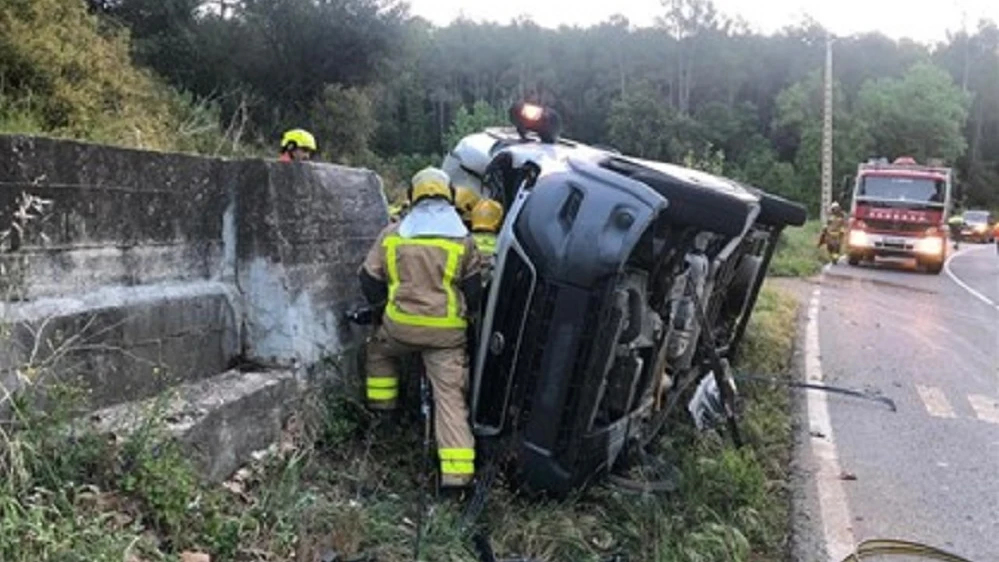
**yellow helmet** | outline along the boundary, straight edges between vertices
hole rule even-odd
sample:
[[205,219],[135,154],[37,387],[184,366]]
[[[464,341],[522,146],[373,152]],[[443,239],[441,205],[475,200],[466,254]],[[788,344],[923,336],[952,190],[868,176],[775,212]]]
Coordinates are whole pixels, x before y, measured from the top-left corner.
[[455,189],[455,206],[463,220],[467,222],[471,220],[471,215],[472,211],[481,198],[473,189],[460,186]]
[[447,174],[438,168],[428,167],[421,170],[414,175],[411,181],[411,185],[408,191],[408,199],[412,205],[424,198],[435,197],[443,198],[453,205],[454,201],[454,191],[450,184],[450,180]]
[[314,152],[317,151],[317,145],[314,136],[308,131],[299,128],[290,130],[285,132],[282,138],[281,145],[281,150],[284,151],[299,148],[307,149]]
[[504,211],[500,203],[492,199],[482,199],[473,209],[471,215],[472,230],[476,231],[497,232],[502,221],[503,217]]

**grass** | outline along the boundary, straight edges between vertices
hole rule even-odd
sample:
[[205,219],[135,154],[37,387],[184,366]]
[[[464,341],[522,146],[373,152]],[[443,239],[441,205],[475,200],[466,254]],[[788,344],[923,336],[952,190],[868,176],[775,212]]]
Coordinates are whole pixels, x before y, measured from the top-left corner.
[[[210,552],[213,561],[316,560],[330,551],[349,558],[363,552],[382,562],[410,560],[417,495],[419,432],[380,424],[348,393],[330,390],[312,396],[286,441],[285,453],[243,470],[226,488],[203,484],[181,448],[161,438],[156,422],[124,440],[112,441],[94,434],[65,432],[60,408],[35,413],[25,404],[18,404],[15,428],[5,423],[0,461],[0,561],[129,561],[175,560],[182,551]],[[680,407],[671,429],[658,445],[656,454],[677,464],[679,491],[667,496],[637,496],[599,485],[565,502],[538,502],[515,496],[498,486],[483,517],[498,555],[529,555],[545,561],[597,561],[618,553],[628,560],[674,562],[774,561],[783,558],[787,527],[786,469],[791,441],[787,391],[762,385],[742,386],[747,401],[742,428],[748,445],[738,451],[716,432],[696,433]],[[787,370],[797,304],[787,296],[765,287],[757,305],[740,370],[775,373]],[[454,501],[439,500],[428,520],[425,559],[439,561],[476,560],[455,529],[462,507]]]
[[818,240],[822,229],[821,221],[807,221],[803,227],[797,228],[789,228],[783,232],[768,272],[769,276],[782,277],[807,277],[819,273],[823,264],[829,259],[824,249],[817,247]]

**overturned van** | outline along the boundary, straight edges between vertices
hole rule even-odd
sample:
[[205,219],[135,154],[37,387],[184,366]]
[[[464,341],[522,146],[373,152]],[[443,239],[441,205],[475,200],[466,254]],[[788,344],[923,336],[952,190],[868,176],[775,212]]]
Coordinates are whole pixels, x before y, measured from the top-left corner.
[[613,467],[630,447],[643,445],[663,429],[667,408],[691,384],[709,376],[734,389],[726,366],[737,351],[782,229],[805,223],[804,207],[738,182],[679,166],[644,160],[558,138],[557,117],[544,108],[520,104],[510,111],[516,127],[489,129],[463,138],[445,159],[443,167],[454,178],[501,202],[506,212],[498,238],[496,261],[472,360],[470,399],[473,428],[479,439],[504,439],[513,446],[509,467],[519,486],[560,497]]

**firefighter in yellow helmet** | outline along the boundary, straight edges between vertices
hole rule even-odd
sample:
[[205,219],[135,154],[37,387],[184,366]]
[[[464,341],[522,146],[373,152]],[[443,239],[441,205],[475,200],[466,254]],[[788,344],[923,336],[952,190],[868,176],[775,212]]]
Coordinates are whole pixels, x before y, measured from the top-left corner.
[[455,188],[455,207],[467,228],[471,228],[471,217],[472,211],[480,199],[479,195],[473,190],[467,187],[459,186]]
[[285,132],[281,141],[281,151],[279,157],[279,161],[284,162],[311,160],[312,156],[317,150],[317,145],[314,136],[309,132],[303,129],[297,128]]
[[496,239],[503,219],[504,211],[500,203],[492,199],[481,199],[471,212],[471,229],[477,246],[484,256],[490,257],[494,256],[496,248]]
[[503,219],[504,211],[500,203],[492,199],[481,199],[471,212],[471,225],[472,235],[477,247],[487,261],[483,273],[483,280],[484,286],[488,286],[495,263],[497,236]]
[[455,196],[447,175],[438,168],[425,168],[413,177],[409,191],[410,210],[400,221],[386,226],[370,249],[359,271],[360,283],[366,299],[377,308],[384,307],[378,327],[367,348],[366,367],[367,403],[371,409],[392,410],[398,405],[399,374],[395,359],[415,352],[420,355],[432,386],[435,405],[435,433],[440,462],[441,486],[460,487],[468,485],[474,477],[475,445],[469,422],[465,393],[468,376],[466,329],[481,306],[482,290],[481,271],[483,259],[453,205]]
[[958,250],[960,246],[961,229],[964,224],[963,215],[955,213],[949,217],[947,223],[954,250]]
[[409,200],[404,200],[397,203],[390,204],[388,208],[389,218],[391,222],[397,222],[404,217],[409,208]]

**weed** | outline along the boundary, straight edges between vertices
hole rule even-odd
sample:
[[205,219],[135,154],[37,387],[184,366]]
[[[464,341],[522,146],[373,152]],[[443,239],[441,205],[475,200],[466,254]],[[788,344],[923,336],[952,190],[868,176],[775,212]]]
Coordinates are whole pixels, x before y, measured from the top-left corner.
[[800,228],[793,228],[786,230],[781,234],[776,251],[768,271],[769,276],[782,277],[805,277],[817,274],[828,257],[824,250],[817,246],[822,227],[820,221],[810,221]]
[[[410,560],[414,530],[420,439],[418,427],[381,424],[358,403],[355,382],[310,393],[276,454],[245,471],[236,493],[201,483],[184,449],[164,437],[155,412],[146,413],[146,423],[120,441],[61,430],[67,417],[48,406],[44,414],[24,406],[18,429],[8,431],[11,438],[2,467],[7,477],[0,489],[0,559],[18,562],[33,560],[163,560],[185,549],[207,551],[214,560],[315,560],[332,551],[347,558],[365,552],[384,562]],[[529,556],[548,561],[598,561],[618,552],[631,560],[672,562],[776,560],[784,547],[787,517],[786,470],[790,439],[787,391],[755,383],[741,386],[749,400],[742,420],[748,446],[736,451],[717,433],[696,433],[680,408],[655,453],[677,464],[679,490],[670,495],[636,496],[598,485],[564,502],[533,501],[515,495],[500,483],[480,521],[489,531],[496,554]],[[740,371],[778,373],[787,368],[796,308],[787,296],[766,287],[760,297],[747,337]],[[458,526],[462,505],[439,499],[426,519],[425,559],[448,561],[476,560]]]

